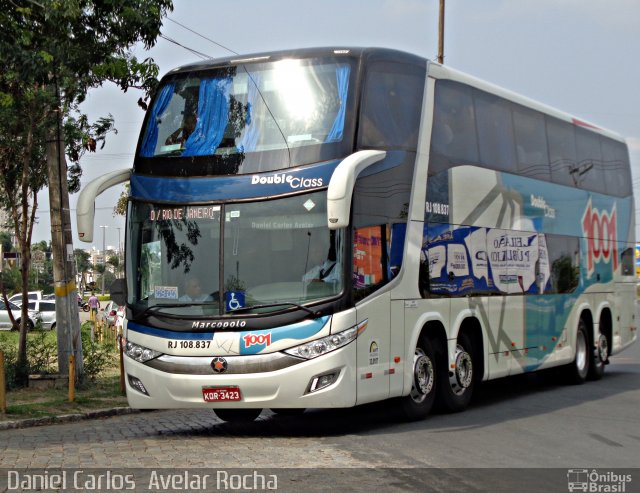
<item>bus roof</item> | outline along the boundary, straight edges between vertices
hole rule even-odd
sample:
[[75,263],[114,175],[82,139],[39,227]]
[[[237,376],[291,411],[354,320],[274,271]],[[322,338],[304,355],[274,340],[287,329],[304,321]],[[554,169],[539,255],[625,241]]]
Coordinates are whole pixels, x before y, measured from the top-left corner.
[[236,55],[197,62],[175,68],[165,75],[173,75],[177,73],[205,70],[239,64],[257,63],[289,58],[307,58],[317,56],[345,56],[345,57],[374,59],[378,58],[410,63],[428,64],[428,75],[436,79],[447,79],[463,83],[557,118],[621,142],[625,142],[624,138],[618,134],[587,121],[494,84],[472,76],[463,72],[410,53],[393,49],[373,47],[315,47],[255,53],[246,55]]

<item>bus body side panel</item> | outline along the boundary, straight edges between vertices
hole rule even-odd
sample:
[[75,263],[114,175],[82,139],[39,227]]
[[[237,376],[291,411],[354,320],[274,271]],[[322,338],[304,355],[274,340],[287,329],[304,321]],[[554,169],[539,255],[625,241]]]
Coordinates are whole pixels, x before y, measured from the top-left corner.
[[389,292],[384,292],[379,295],[368,298],[356,307],[358,324],[368,320],[366,328],[356,339],[357,347],[357,405],[387,398],[389,394],[390,345],[391,329],[390,296]]

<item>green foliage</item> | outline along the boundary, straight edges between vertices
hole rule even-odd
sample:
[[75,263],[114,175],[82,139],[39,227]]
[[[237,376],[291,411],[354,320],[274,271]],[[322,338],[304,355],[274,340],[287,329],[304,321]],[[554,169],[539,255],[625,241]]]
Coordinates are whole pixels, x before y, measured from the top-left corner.
[[[27,341],[27,352],[28,374],[45,373],[55,373],[57,370],[57,349],[56,336],[55,332],[32,331],[28,334]],[[10,389],[16,388],[16,382],[18,363],[18,333],[2,333],[0,336],[0,351],[4,351],[5,361],[5,369],[7,388]]]
[[124,188],[119,197],[116,205],[113,212],[115,217],[117,215],[125,216],[126,214],[130,192],[130,187],[129,183],[124,185]]
[[29,365],[29,374],[48,374],[57,372],[57,342],[55,338],[50,337],[50,333],[39,331],[35,331],[30,334],[27,343],[27,354]]
[[112,368],[116,363],[116,357],[117,353],[115,344],[109,342],[103,343],[91,340],[91,322],[87,322],[81,327],[84,364],[84,378],[94,381],[101,374],[107,369]]
[[0,351],[4,352],[6,385],[9,390],[15,387],[16,374],[18,351],[17,344],[4,340],[0,340]]
[[[140,42],[147,48],[154,45],[160,31],[163,17],[174,8],[171,0],[121,0],[117,1],[87,0],[0,0],[0,109],[0,208],[9,211],[22,257],[21,290],[28,291],[31,237],[37,209],[37,195],[48,183],[47,146],[52,142],[62,143],[71,164],[67,169],[68,189],[73,192],[79,189],[82,170],[79,161],[84,152],[95,152],[98,146],[113,129],[113,119],[110,115],[92,124],[79,108],[89,90],[110,81],[126,91],[129,87],[139,87],[148,95],[156,87],[158,68],[152,59],[138,60],[132,55],[131,49]],[[19,378],[24,378],[27,364],[26,348],[23,337],[18,352]]]

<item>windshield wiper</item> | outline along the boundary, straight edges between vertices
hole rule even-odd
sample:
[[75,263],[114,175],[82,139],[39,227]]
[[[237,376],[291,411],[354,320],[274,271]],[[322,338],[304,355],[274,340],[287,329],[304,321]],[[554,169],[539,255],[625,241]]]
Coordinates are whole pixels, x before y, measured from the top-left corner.
[[292,302],[279,302],[275,303],[263,304],[243,307],[226,313],[228,314],[232,314],[250,311],[255,309],[277,307],[284,306],[288,306],[295,307],[302,310],[307,312],[313,316],[316,317],[320,315],[320,311],[314,311],[309,308],[299,304]]
[[[212,306],[219,306],[218,302],[203,303],[201,302],[185,302],[179,303],[172,303],[152,305],[144,309],[137,317],[142,317],[148,313],[158,311],[163,308],[176,308],[192,306],[205,306],[203,307]],[[167,316],[171,319],[171,314],[163,314]]]

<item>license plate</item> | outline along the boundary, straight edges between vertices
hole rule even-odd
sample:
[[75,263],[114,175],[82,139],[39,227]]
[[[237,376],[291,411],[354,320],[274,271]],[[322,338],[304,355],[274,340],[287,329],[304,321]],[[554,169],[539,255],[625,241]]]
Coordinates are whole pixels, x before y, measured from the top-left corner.
[[203,387],[202,391],[204,402],[216,402],[241,401],[241,395],[240,388],[236,386],[227,386],[223,387]]

